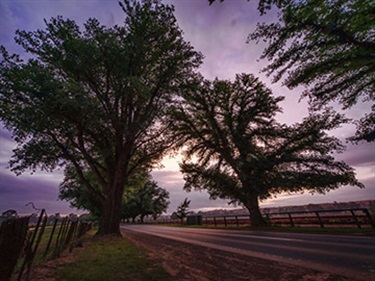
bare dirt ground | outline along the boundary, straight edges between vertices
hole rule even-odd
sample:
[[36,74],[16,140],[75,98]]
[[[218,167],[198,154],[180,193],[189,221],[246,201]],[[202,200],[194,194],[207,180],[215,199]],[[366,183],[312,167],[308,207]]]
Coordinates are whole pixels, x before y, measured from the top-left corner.
[[297,280],[306,281],[347,281],[351,279],[340,276],[294,266],[277,262],[269,261],[230,253],[223,251],[193,245],[146,234],[124,230],[122,234],[139,246],[147,250],[151,258],[160,262],[167,271],[172,276],[172,280],[181,281],[217,281],[221,280],[230,281],[250,280],[273,281],[293,281]]

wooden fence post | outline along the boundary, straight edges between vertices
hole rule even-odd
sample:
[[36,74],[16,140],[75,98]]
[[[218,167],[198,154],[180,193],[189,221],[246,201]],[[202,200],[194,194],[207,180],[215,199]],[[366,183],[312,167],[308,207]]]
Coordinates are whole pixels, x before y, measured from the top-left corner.
[[72,221],[68,230],[67,233],[64,244],[64,246],[67,246],[71,241],[73,237],[73,235],[75,231],[75,229],[77,225],[77,221]]
[[361,225],[356,215],[355,216],[355,212],[352,210],[350,210],[351,213],[354,219],[355,223],[356,223],[358,228],[360,229],[361,227]]
[[58,218],[55,218],[53,226],[49,240],[47,245],[43,256],[45,257],[47,254],[51,244],[56,228],[57,222],[58,222]]
[[62,221],[60,227],[60,228],[57,239],[56,240],[56,245],[55,249],[54,256],[59,256],[60,253],[64,246],[63,244],[64,242],[66,230],[67,229],[69,225],[69,221],[68,217],[65,217]]
[[292,216],[290,213],[287,213],[290,221],[291,227],[294,227],[295,226],[294,223]]
[[35,258],[36,254],[37,251],[43,235],[47,221],[47,216],[45,216],[43,220],[42,226],[41,226],[38,237],[35,244],[33,251],[32,251],[28,261],[27,262],[27,267],[28,265],[26,276],[27,276],[26,279],[28,280],[30,275],[32,264]]
[[63,229],[63,230],[60,243],[63,247],[64,245],[64,244],[67,234],[69,228],[71,224],[71,222],[67,216],[66,218],[67,222],[66,223]]
[[323,221],[322,221],[318,211],[316,212],[315,213],[318,219],[319,225],[320,223],[321,228],[325,228],[324,227]]
[[367,210],[369,209],[363,209],[363,211],[367,217],[371,226],[374,228],[375,228],[375,223],[369,211]]
[[25,258],[24,258],[18,277],[17,281],[21,280],[22,275],[26,265],[28,264],[33,252],[32,247],[32,246],[34,242],[42,219],[44,214],[45,214],[45,210],[43,208],[42,210],[36,225],[30,241],[28,241],[28,244],[26,248]]
[[30,217],[24,217],[22,218],[10,219],[1,223],[0,230],[0,280],[3,281],[11,280],[11,276],[18,259],[24,247],[27,235],[28,225]]

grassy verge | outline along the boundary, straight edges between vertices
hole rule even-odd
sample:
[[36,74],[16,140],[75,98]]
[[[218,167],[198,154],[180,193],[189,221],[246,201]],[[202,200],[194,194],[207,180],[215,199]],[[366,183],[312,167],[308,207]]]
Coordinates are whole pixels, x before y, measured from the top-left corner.
[[334,227],[328,227],[324,228],[318,227],[260,227],[254,228],[250,226],[241,226],[237,227],[233,226],[218,226],[192,225],[170,224],[165,226],[182,227],[195,228],[216,229],[235,230],[258,231],[286,232],[303,233],[326,234],[344,234],[367,235],[375,235],[375,228],[364,228],[360,229],[356,228]]
[[104,238],[106,239],[95,240],[78,254],[74,263],[67,264],[62,268],[57,271],[57,277],[62,278],[67,281],[95,281],[108,280],[115,281],[122,280],[133,281],[170,280],[169,276],[161,267],[157,266],[155,261],[150,260],[142,250],[130,242],[125,238]]
[[34,264],[38,264],[52,257],[53,250],[55,249],[56,240],[58,231],[55,230],[55,232],[53,236],[48,254],[45,258],[44,254],[52,233],[52,226],[47,226],[44,231],[43,235],[37,250],[34,262]]
[[[46,255],[45,254],[46,248],[51,236],[52,232],[52,226],[46,226],[35,254],[32,265],[33,267],[42,263],[52,258],[55,247],[56,239],[57,235],[57,231],[56,230],[53,236],[53,240],[51,242],[50,248]],[[19,258],[15,267],[13,275],[15,280],[19,273],[21,269],[23,262],[24,264],[25,255],[24,255],[20,258]],[[38,240],[39,233],[40,232],[38,232],[33,244],[32,247],[33,251],[35,249],[35,245],[37,238]],[[24,269],[23,274],[26,274],[27,269],[27,265]],[[34,231],[34,229],[31,230]],[[32,235],[34,234],[29,234]]]

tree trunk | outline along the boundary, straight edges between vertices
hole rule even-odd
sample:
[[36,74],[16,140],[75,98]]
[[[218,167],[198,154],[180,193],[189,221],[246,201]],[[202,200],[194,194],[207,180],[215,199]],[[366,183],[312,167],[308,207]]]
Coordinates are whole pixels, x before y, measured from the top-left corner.
[[107,195],[103,205],[103,211],[99,220],[99,224],[98,231],[96,235],[100,236],[109,235],[116,235],[121,236],[120,229],[121,214],[122,196],[123,188],[121,185],[113,186],[113,187]]
[[248,195],[247,201],[245,205],[245,206],[249,211],[250,215],[251,225],[253,227],[260,227],[267,226],[267,222],[266,221],[262,215],[260,211],[258,199],[258,196],[254,195]]

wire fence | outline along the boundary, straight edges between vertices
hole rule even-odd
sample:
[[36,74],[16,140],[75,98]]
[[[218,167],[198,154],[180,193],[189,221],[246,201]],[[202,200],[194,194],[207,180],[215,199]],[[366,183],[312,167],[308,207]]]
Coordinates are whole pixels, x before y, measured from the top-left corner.
[[[317,226],[322,228],[327,227],[355,227],[360,229],[363,228],[375,228],[375,216],[367,209],[359,208],[357,209],[347,209],[327,210],[309,211],[291,212],[269,213],[263,214],[269,226],[308,227],[313,227]],[[201,217],[196,219],[189,219],[190,216],[182,220],[178,219],[165,219],[154,221],[148,221],[148,223],[165,224],[196,224],[210,226],[234,226],[238,227],[243,226],[251,226],[251,217],[248,215],[231,215],[209,216],[200,216],[195,215],[190,217]]]
[[72,250],[78,239],[91,229],[92,223],[79,220],[78,218],[72,218],[68,217],[62,218],[57,217],[49,222],[45,209],[42,209],[36,224],[30,224],[30,216],[10,219],[1,223],[0,230],[0,281],[5,281],[12,280],[12,275],[14,280],[20,281],[23,280],[29,280],[31,270],[35,261],[42,261],[58,257],[62,251],[68,248]]

